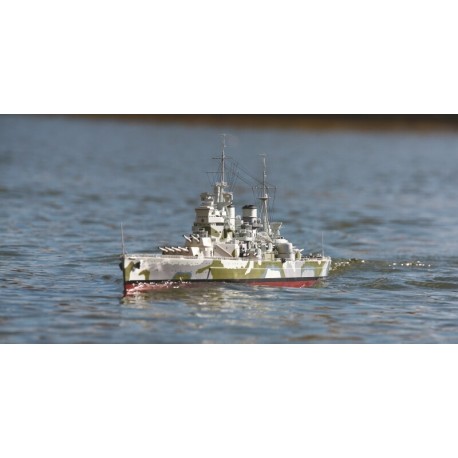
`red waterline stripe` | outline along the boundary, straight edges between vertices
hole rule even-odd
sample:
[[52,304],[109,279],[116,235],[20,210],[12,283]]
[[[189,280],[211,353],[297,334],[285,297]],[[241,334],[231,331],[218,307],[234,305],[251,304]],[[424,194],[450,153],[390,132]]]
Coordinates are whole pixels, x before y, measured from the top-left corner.
[[309,279],[273,280],[231,280],[221,281],[215,280],[207,281],[203,280],[199,281],[193,280],[186,282],[169,281],[147,282],[143,281],[124,283],[124,289],[126,293],[130,292],[147,291],[151,290],[193,286],[215,284],[232,283],[247,284],[256,286],[277,287],[284,287],[301,288],[314,286],[319,279],[317,278]]
[[283,281],[276,281],[272,282],[272,281],[267,282],[259,281],[252,281],[246,283],[257,286],[280,287],[292,287],[297,288],[310,287],[316,284],[318,280],[314,279],[312,280],[305,280]]

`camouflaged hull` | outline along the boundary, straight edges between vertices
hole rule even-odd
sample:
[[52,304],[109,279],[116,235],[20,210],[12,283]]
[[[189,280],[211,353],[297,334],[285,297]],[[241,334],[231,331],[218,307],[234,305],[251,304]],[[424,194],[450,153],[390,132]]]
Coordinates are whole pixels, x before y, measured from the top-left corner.
[[318,280],[327,276],[331,265],[331,259],[327,257],[306,258],[299,260],[274,260],[270,261],[244,258],[197,258],[173,256],[137,255],[123,255],[121,264],[124,280],[124,289],[126,293],[158,288],[188,285],[202,283],[225,282],[248,283],[256,285],[296,287],[306,287],[314,285]]

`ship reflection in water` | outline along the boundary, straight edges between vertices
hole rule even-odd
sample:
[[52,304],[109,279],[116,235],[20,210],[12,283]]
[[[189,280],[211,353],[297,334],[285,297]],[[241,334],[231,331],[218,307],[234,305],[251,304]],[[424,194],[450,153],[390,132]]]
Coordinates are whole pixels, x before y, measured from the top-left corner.
[[201,336],[203,343],[230,343],[236,341],[240,343],[255,343],[281,341],[285,326],[296,331],[288,341],[294,342],[320,340],[319,336],[325,327],[334,335],[333,323],[332,308],[326,314],[326,309],[320,308],[319,313],[312,315],[312,319],[295,307],[290,305],[299,299],[296,293],[304,290],[282,288],[283,301],[279,301],[277,289],[244,285],[233,285],[229,284],[209,287],[197,286],[186,288],[179,288],[127,295],[121,299],[122,316],[126,318],[125,325],[130,328],[134,325],[141,328],[141,333],[158,332],[158,327],[168,328],[168,337],[160,340],[161,343],[173,343],[179,335],[180,341],[192,343],[197,335]]

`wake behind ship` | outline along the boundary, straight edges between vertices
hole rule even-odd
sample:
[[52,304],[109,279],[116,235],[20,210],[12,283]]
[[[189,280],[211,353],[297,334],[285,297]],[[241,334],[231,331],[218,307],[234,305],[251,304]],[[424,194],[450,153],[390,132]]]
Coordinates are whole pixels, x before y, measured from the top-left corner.
[[306,287],[311,286],[328,275],[332,259],[321,254],[303,256],[302,251],[280,235],[282,223],[269,221],[269,187],[267,180],[265,156],[263,158],[264,169],[262,178],[255,187],[259,192],[260,214],[258,218],[258,208],[251,204],[243,206],[241,215],[236,215],[232,192],[226,190],[230,187],[226,181],[226,163],[228,159],[225,153],[225,144],[223,140],[219,171],[211,193],[205,192],[200,195],[201,203],[195,210],[195,220],[190,235],[183,235],[185,241],[183,246],[166,246],[158,247],[162,254],[129,254],[122,252],[120,265],[123,273],[124,290],[126,294],[158,288],[179,287],[202,283],[212,284],[229,282],[278,287]]

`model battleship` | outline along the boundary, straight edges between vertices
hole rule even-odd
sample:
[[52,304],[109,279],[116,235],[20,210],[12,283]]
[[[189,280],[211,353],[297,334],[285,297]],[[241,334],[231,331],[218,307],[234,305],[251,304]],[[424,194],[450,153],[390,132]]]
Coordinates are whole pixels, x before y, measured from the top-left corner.
[[260,211],[259,218],[257,207],[251,204],[243,206],[241,216],[236,214],[233,198],[233,192],[229,192],[226,180],[226,163],[225,144],[223,140],[219,169],[212,193],[201,193],[201,203],[195,210],[195,219],[190,235],[184,235],[185,242],[183,246],[164,246],[158,247],[162,254],[125,254],[124,243],[120,266],[123,272],[124,292],[129,293],[160,288],[180,287],[194,284],[237,283],[277,287],[307,287],[328,276],[332,258],[319,254],[303,256],[302,251],[279,234],[282,223],[269,221],[269,192],[271,188],[267,182],[266,162],[263,156],[263,176],[256,187],[259,191]]

